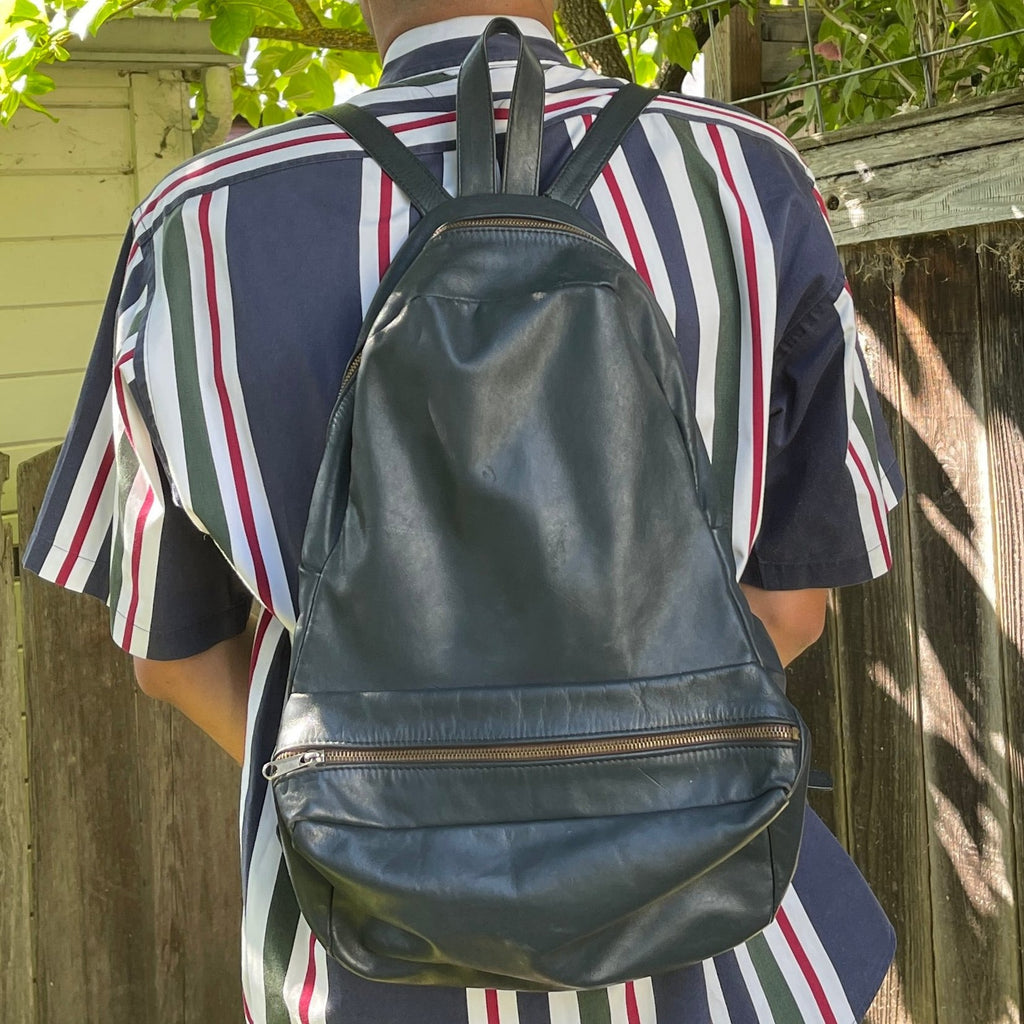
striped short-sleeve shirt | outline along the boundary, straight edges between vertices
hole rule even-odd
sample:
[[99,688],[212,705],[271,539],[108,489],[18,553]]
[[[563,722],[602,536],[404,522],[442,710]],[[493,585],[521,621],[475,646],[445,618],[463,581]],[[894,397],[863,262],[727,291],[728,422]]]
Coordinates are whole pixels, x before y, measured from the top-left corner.
[[[253,1024],[548,1024],[604,1022],[714,1024],[849,1024],[863,1015],[892,956],[892,931],[855,869],[823,826],[810,815],[797,878],[774,924],[743,947],[686,970],[597,992],[544,994],[411,988],[365,982],[328,960],[298,912],[278,844],[273,802],[259,770],[272,753],[284,692],[301,541],[330,411],[366,310],[384,272],[418,217],[407,199],[342,129],[311,116],[258,132],[195,158],[168,176],[136,210],[127,234],[75,417],[24,561],[28,570],[108,602],[115,642],[139,657],[171,660],[196,654],[242,630],[254,599],[260,611],[252,662],[241,821],[244,896],[242,975],[246,1019]],[[891,563],[885,516],[903,488],[857,339],[852,302],[813,182],[789,142],[775,129],[735,108],[667,93],[654,101],[623,141],[581,207],[652,289],[676,335],[721,499],[731,505],[736,566],[743,580],[768,589],[842,586],[882,575]],[[391,45],[380,87],[355,99],[382,119],[453,190],[456,69],[488,19],[462,18],[412,30]],[[547,184],[620,83],[570,65],[542,25],[520,22],[546,71],[547,93],[542,184]],[[490,47],[500,150],[513,72],[513,42],[499,36]]]

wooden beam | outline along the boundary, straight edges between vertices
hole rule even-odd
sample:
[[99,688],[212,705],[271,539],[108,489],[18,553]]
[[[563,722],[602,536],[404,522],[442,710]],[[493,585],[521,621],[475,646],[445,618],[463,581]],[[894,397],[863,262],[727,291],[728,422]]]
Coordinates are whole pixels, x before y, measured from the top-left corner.
[[837,243],[845,244],[1024,219],[1024,162],[1020,157],[1024,128],[1024,92],[1019,91],[978,101],[904,115],[876,124],[830,134],[800,143],[801,152],[815,174],[831,218]]
[[193,18],[138,17],[108,21],[95,36],[69,42],[70,60],[75,63],[109,64],[123,70],[142,70],[198,68],[213,65],[233,65],[241,63],[241,58],[221,52],[210,41],[210,22]]
[[[808,48],[807,31],[803,7],[766,7],[762,5],[761,12],[762,67],[761,74],[762,82],[767,86],[777,83],[791,73],[805,66],[806,58],[796,50]],[[823,16],[819,10],[809,10],[808,15],[812,37],[812,42],[816,40]]]
[[1013,829],[1007,797],[1011,784],[1007,761],[1000,631],[993,600],[1001,570],[997,563],[990,461],[983,455],[988,445],[975,231],[965,231],[903,243],[906,265],[895,277],[895,304],[900,353],[903,432],[907,453],[911,559],[921,702],[920,714],[931,839],[928,851],[933,926],[928,934],[934,947],[937,1024],[998,1020],[1008,1004],[1021,1005],[1021,970],[1016,899],[1012,889]]
[[[1024,387],[1022,383],[1021,353],[1024,342],[1024,293],[1019,286],[1024,280],[1024,233],[1014,224],[978,229],[977,238],[981,309],[981,340],[989,448],[987,464],[991,472],[996,531],[996,551],[1001,553],[997,575],[996,609],[999,617],[1005,730],[1003,737],[1010,776],[1014,782],[1008,795],[1013,830],[1015,871],[1008,880],[1017,908],[1017,949],[1024,948],[1024,828],[1024,708],[1019,696],[1024,688],[1024,564],[1019,556],[1021,539],[1024,534]],[[1012,929],[1003,917],[1004,924],[1012,935]]]
[[[24,695],[19,668],[14,587],[14,557],[12,533],[8,524],[0,526],[0,767],[0,894],[0,996],[4,1020],[10,1024],[33,1024],[35,1017],[32,959],[32,921],[30,912],[29,799],[24,711]],[[9,458],[0,452],[0,490],[8,476]]]
[[[750,10],[743,7],[734,7],[715,27],[703,50],[705,61],[705,94],[710,98],[728,102],[733,102],[762,92],[761,63],[760,12],[756,11],[752,22]],[[763,105],[760,101],[742,105],[750,112],[758,116],[762,115]]]
[[[871,1014],[872,1024],[935,1024],[934,959],[931,943],[932,914],[928,862],[929,840],[924,766],[919,729],[920,675],[915,653],[916,629],[910,550],[911,504],[905,499],[889,517],[892,570],[881,578],[863,586],[836,591],[840,671],[839,716],[843,726],[849,849],[898,933],[896,961]],[[858,312],[858,326],[871,377],[877,386],[901,472],[906,476],[908,455],[900,425],[902,421],[901,365],[892,294],[892,255],[871,245],[842,252]]]

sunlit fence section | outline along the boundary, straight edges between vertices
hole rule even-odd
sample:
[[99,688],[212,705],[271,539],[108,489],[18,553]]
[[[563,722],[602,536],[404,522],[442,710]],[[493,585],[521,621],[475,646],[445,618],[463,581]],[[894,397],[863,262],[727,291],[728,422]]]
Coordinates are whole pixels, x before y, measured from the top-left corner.
[[872,374],[880,390],[908,488],[908,496],[893,517],[893,574],[878,583],[836,594],[826,644],[793,669],[793,692],[813,722],[819,756],[838,778],[837,789],[820,807],[866,874],[899,932],[898,962],[871,1017],[877,1024],[998,1024],[1020,1020],[1024,813],[1021,686],[1024,679],[1024,575],[1020,564],[1024,517],[1024,277],[1021,264],[1024,234],[1012,223],[861,244],[844,250]]

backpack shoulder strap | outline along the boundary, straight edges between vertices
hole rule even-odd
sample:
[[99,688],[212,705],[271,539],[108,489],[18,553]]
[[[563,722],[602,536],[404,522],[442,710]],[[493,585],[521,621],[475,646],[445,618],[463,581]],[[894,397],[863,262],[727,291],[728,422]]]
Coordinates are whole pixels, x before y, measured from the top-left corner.
[[565,163],[553,183],[546,191],[547,196],[575,207],[580,205],[627,132],[650,102],[658,95],[657,91],[628,83],[619,89],[599,114],[580,144]]
[[342,104],[315,115],[330,120],[356,140],[408,197],[421,214],[425,214],[452,197],[409,149],[385,126],[375,117],[360,107],[350,104]]

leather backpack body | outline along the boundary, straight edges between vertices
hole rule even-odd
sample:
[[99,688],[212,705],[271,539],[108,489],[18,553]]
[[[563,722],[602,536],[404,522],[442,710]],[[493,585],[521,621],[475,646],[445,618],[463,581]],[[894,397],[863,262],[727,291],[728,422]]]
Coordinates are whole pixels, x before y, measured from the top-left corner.
[[546,193],[537,195],[545,89],[541,67],[521,38],[501,186],[496,189],[494,128],[486,38],[517,27],[497,18],[463,64],[458,87],[458,196],[452,198],[389,131],[358,107],[329,112],[401,186],[422,215],[374,298],[335,406],[304,539],[289,689],[275,756],[264,770],[272,784],[288,868],[305,918],[330,954],[361,977],[403,983],[550,990],[599,987],[680,967],[733,947],[769,924],[793,875],[802,830],[809,750],[807,730],[785,697],[778,656],[736,585],[728,524],[715,506],[710,467],[694,420],[676,340],[648,287],[577,207],[651,95],[628,85],[616,94]]

